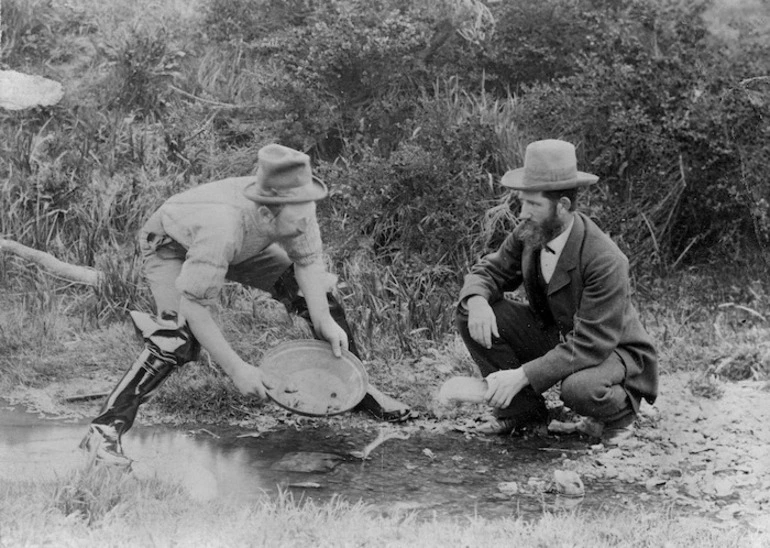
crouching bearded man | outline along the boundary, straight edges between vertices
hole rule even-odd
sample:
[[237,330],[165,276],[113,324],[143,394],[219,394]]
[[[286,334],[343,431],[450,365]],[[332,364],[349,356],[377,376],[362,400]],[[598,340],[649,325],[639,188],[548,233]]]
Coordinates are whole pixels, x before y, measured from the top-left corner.
[[[604,442],[610,445],[633,435],[634,420],[643,399],[653,404],[658,392],[657,353],[631,301],[628,260],[607,234],[585,215],[575,210],[577,189],[596,183],[598,176],[578,171],[574,146],[568,142],[550,139],[531,143],[526,149],[524,167],[506,172],[500,184],[515,191],[521,206],[520,223],[497,251],[482,258],[465,278],[456,315],[456,326],[487,384],[485,399],[493,409],[494,418],[477,428],[484,434],[511,434],[515,429],[547,421],[547,412],[543,392],[560,382],[560,397],[570,409],[598,424]],[[503,295],[523,285],[528,303],[518,303],[505,299]]]
[[[259,149],[257,171],[254,176],[231,178],[200,185],[169,198],[147,221],[140,233],[140,245],[144,259],[143,272],[149,284],[161,322],[170,319],[163,340],[176,342],[173,350],[154,345],[150,336],[144,352],[134,363],[108,397],[100,413],[91,423],[81,447],[95,454],[96,461],[129,466],[132,461],[123,454],[120,437],[132,426],[139,407],[173,370],[196,358],[199,345],[205,348],[242,394],[266,398],[261,370],[240,358],[224,337],[209,309],[218,302],[221,289],[228,280],[267,291],[290,311],[307,320],[318,338],[328,341],[337,357],[344,348],[358,356],[358,351],[343,309],[332,293],[322,259],[322,243],[316,216],[316,202],[327,195],[326,185],[312,174],[308,155],[284,146],[273,144]],[[366,395],[358,407],[383,420],[400,421],[411,418],[410,408],[369,385]]]

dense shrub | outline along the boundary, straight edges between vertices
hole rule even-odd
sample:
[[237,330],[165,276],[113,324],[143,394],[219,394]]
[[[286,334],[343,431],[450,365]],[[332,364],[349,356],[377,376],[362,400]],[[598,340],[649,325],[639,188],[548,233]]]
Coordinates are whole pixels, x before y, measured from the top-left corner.
[[[761,238],[764,206],[760,196],[768,192],[767,186],[758,181],[759,171],[748,169],[747,158],[765,158],[768,149],[766,117],[767,102],[763,99],[753,101],[742,80],[767,71],[766,54],[751,63],[736,64],[724,55],[722,44],[714,43],[701,16],[702,4],[630,3],[627,12],[646,22],[639,32],[626,32],[636,24],[622,19],[609,26],[605,41],[586,54],[573,75],[527,87],[522,95],[525,115],[519,121],[537,137],[561,135],[581,145],[583,162],[607,183],[605,194],[594,196],[595,211],[608,229],[624,242],[630,254],[644,257],[644,264],[666,265],[681,259],[684,252],[702,252],[719,243],[731,248],[755,231]],[[654,40],[643,40],[649,27],[654,29]],[[750,216],[747,202],[753,203],[754,224]]]
[[[147,9],[117,29],[98,18],[43,0],[25,3],[12,0],[3,4],[3,64],[61,69],[70,78],[64,102],[55,108],[0,114],[2,233],[85,264],[103,264],[119,278],[133,279],[132,238],[142,219],[165,195],[200,182],[252,172],[259,147],[273,140],[308,152],[333,193],[321,206],[325,236],[335,268],[372,290],[372,301],[360,305],[360,320],[375,329],[377,312],[391,314],[400,331],[426,328],[432,337],[451,327],[450,303],[469,264],[497,243],[513,221],[498,181],[507,169],[520,166],[526,143],[537,138],[561,137],[577,144],[580,166],[603,179],[580,200],[632,257],[638,272],[681,265],[692,259],[738,252],[743,247],[770,244],[770,189],[764,173],[769,159],[770,71],[767,39],[750,19],[716,35],[707,24],[708,3],[671,0],[558,0],[502,2],[475,0],[206,0],[195,29]],[[89,11],[113,18],[116,10],[85,2]],[[127,300],[138,298],[131,288],[121,293]],[[68,56],[74,42],[83,48]],[[401,346],[415,349],[407,336]]]
[[346,141],[355,140],[367,142],[380,141],[387,147],[392,147],[401,137],[397,126],[410,115],[414,97],[420,88],[418,54],[425,46],[430,27],[413,13],[393,8],[394,2],[369,2],[358,0],[345,2],[336,1],[319,4],[302,26],[288,26],[257,44],[258,59],[280,68],[275,77],[265,83],[265,91],[282,105],[282,113],[287,123],[282,138],[290,144],[313,148],[324,157],[333,157],[340,152]]
[[600,36],[603,26],[588,2],[579,2],[556,0],[524,0],[515,2],[502,2],[494,11],[497,21],[494,39],[489,41],[480,55],[482,65],[487,72],[489,89],[501,94],[509,90],[519,92],[522,85],[540,82],[547,82],[556,78],[571,75],[578,71],[577,61],[588,52],[601,40]]

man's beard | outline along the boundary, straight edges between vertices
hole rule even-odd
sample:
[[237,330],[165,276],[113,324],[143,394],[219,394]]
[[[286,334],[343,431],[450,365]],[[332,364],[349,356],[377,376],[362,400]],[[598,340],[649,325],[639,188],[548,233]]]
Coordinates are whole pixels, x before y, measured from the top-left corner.
[[514,230],[515,236],[527,245],[537,248],[543,248],[546,244],[557,236],[562,232],[564,226],[557,216],[555,204],[552,204],[549,216],[540,224],[529,219],[521,222]]

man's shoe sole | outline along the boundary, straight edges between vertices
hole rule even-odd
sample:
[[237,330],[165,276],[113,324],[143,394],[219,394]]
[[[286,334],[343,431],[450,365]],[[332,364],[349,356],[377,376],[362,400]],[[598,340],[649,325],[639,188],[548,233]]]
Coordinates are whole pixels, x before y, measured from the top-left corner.
[[[367,412],[374,417],[384,421],[397,423],[406,421],[417,417],[417,414],[407,407],[389,411],[385,411],[384,409],[371,394],[367,393],[362,400],[356,407],[357,410],[362,410]],[[389,396],[385,396],[391,399]]]

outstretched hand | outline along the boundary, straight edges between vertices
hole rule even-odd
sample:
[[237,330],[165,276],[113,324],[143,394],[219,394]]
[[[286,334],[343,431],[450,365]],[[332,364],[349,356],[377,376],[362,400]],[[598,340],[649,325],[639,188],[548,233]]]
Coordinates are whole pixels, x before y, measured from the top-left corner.
[[530,383],[522,367],[517,369],[499,371],[489,374],[485,379],[487,382],[488,388],[485,394],[485,399],[490,406],[497,408],[505,408],[509,406],[513,397]]
[[323,320],[315,327],[316,334],[330,343],[334,354],[337,358],[342,356],[342,349],[348,350],[348,337],[345,331],[330,316]]
[[267,394],[265,390],[265,380],[262,371],[258,368],[251,365],[243,361],[241,366],[231,373],[231,378],[236,387],[241,394],[254,396],[261,401],[267,398]]

